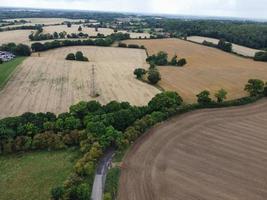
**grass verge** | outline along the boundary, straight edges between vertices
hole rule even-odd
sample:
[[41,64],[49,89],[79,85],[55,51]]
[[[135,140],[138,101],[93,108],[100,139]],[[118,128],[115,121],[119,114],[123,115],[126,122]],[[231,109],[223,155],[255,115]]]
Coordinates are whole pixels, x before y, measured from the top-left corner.
[[64,182],[71,172],[76,160],[78,156],[78,152],[76,150],[72,150],[68,149],[70,150],[47,152],[32,152],[20,154],[0,156],[0,188],[1,200],[8,200],[12,199],[21,200],[45,200],[50,199],[50,192],[51,188],[61,184]]
[[4,86],[7,82],[18,65],[22,63],[26,57],[18,57],[8,62],[4,62],[3,64],[0,64],[0,89],[4,87]]

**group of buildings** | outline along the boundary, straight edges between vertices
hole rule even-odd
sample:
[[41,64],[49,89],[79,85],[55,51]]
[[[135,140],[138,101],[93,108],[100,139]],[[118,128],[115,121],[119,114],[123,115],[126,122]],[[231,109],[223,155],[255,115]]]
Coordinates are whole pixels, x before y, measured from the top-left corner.
[[1,59],[4,63],[5,62],[9,61],[15,58],[15,55],[9,52],[5,51],[0,51],[0,61]]

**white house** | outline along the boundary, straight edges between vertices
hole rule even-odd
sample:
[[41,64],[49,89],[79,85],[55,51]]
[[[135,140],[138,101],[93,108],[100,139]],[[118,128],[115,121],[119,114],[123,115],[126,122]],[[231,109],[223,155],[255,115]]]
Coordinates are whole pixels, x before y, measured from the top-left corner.
[[0,59],[5,62],[9,61],[15,58],[15,55],[9,52],[5,51],[0,51]]

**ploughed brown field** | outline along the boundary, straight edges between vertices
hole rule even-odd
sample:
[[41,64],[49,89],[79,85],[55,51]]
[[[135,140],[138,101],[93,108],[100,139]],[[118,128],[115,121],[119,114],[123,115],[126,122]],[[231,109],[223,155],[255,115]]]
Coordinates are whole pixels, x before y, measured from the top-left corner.
[[[146,55],[145,50],[107,47],[77,46],[75,47],[65,47],[40,53],[40,58],[36,53],[25,60],[17,69],[14,75],[0,93],[0,118],[17,115],[27,112],[52,112],[57,114],[68,111],[69,107],[73,104],[83,101],[97,100],[104,104],[113,100],[122,101],[127,101],[134,105],[145,105],[160,91],[154,87],[135,79],[133,73],[134,69],[141,66],[147,68],[148,66],[145,61]],[[90,62],[68,61],[64,59],[68,53],[75,53],[81,50],[85,56],[89,58]],[[92,65],[95,65],[95,78],[96,90],[100,95],[97,99],[90,96],[91,89]]]
[[186,41],[177,39],[163,39],[161,40],[129,40],[125,43],[143,45],[147,48],[149,55],[154,54],[160,51],[166,51],[169,55],[170,59],[175,53],[179,57],[183,57],[187,59],[188,64],[184,67],[169,67],[167,66],[159,67],[162,78],[160,84],[164,89],[177,91],[187,102],[196,102],[196,94],[206,89],[210,90],[213,95],[218,90],[222,88],[228,91],[228,99],[236,99],[247,95],[244,89],[244,87],[248,80],[252,78],[258,78],[267,81],[267,63],[261,62],[256,62],[251,59],[248,59],[227,53],[217,49],[203,46]]
[[121,174],[119,192],[119,200],[267,200],[267,194],[267,98],[256,103],[245,106],[219,109],[209,109],[196,111],[172,118],[168,121],[153,128],[141,138],[136,143],[127,154],[124,160],[124,167]]

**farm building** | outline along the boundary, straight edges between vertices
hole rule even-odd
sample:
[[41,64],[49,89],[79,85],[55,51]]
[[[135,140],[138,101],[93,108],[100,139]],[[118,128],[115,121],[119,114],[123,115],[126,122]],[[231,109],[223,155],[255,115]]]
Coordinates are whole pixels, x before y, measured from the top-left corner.
[[0,51],[0,59],[5,62],[12,60],[14,57],[15,59],[15,55],[9,52],[4,51]]

